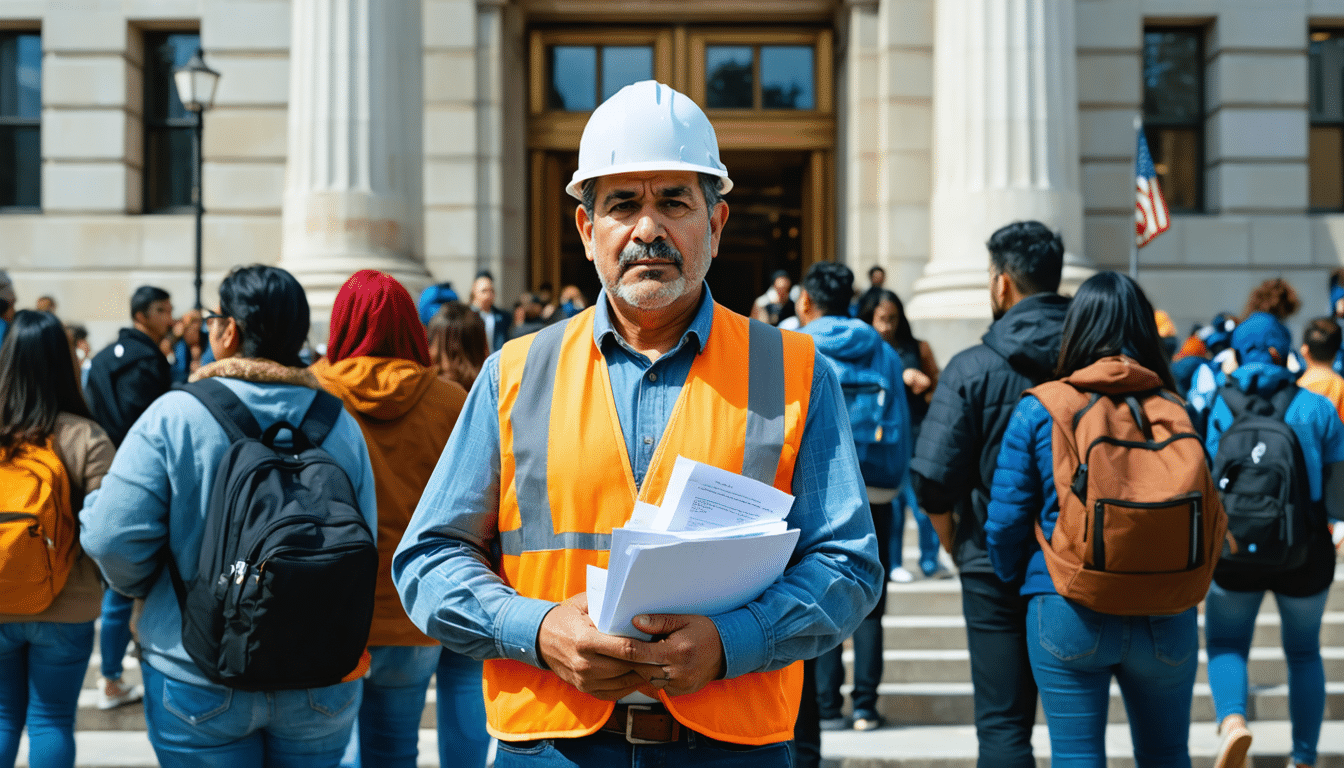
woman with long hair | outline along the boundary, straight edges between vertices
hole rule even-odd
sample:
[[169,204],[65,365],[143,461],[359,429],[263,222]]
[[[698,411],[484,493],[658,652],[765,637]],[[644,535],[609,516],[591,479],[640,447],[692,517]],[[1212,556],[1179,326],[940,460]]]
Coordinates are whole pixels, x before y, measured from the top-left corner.
[[[95,619],[99,616],[103,593],[96,565],[78,546],[78,516],[86,493],[99,487],[115,451],[105,432],[93,421],[81,393],[72,346],[61,322],[49,312],[18,311],[0,349],[0,465],[0,508],[12,513],[28,499],[11,498],[34,477],[40,484],[48,481],[19,467],[58,459],[60,471],[47,476],[57,487],[44,490],[66,500],[56,508],[69,528],[69,571],[54,597],[35,612],[0,614],[0,766],[14,766],[21,733],[26,726],[29,736],[29,764],[35,768],[71,768],[75,759],[74,723],[78,697],[93,649]],[[11,584],[0,598],[7,607],[26,602],[34,596],[9,592],[18,589]],[[48,531],[48,545],[63,553],[61,536]],[[0,548],[0,558],[10,558],[14,553]],[[3,526],[29,525],[9,520]]]
[[[911,421],[911,446],[917,442],[921,424],[927,412],[938,379],[939,369],[928,343],[915,338],[899,297],[888,289],[869,290],[859,312],[859,319],[870,324],[899,355],[904,368],[903,377]],[[891,580],[903,583],[913,581],[913,576],[902,564],[902,550],[906,508],[914,515],[919,531],[919,566],[925,578],[948,574],[939,564],[940,543],[936,531],[926,515],[921,510],[908,475],[899,492],[898,508],[891,529],[891,551],[895,567],[889,568]]]
[[[406,614],[391,577],[391,559],[455,424],[467,395],[462,387],[439,380],[413,298],[392,276],[373,270],[361,270],[350,277],[338,292],[332,310],[327,356],[310,368],[325,389],[341,398],[362,429],[372,465],[377,497],[379,566],[373,619],[368,642],[371,658],[370,674],[363,680],[363,698],[358,719],[360,763],[367,768],[415,768],[419,726],[429,680],[437,668],[441,646],[418,630]],[[440,708],[453,706],[441,698]]]
[[458,301],[451,301],[443,304],[428,323],[428,340],[430,355],[441,379],[458,383],[465,389],[470,390],[489,352],[484,321],[473,309]]
[[[1020,401],[1005,432],[995,472],[986,526],[986,542],[996,573],[1005,581],[1024,578],[1020,594],[1029,599],[1026,633],[1029,658],[1047,718],[1054,766],[1104,766],[1109,689],[1113,677],[1118,680],[1127,711],[1137,765],[1189,767],[1188,736],[1193,688],[1198,662],[1197,614],[1194,606],[1173,615],[1117,615],[1093,610],[1059,594],[1036,536],[1037,525],[1047,543],[1058,529],[1061,502],[1054,472],[1053,418],[1042,401],[1030,393]],[[1082,283],[1064,319],[1062,344],[1055,376],[1076,385],[1106,377],[1106,393],[1168,391],[1175,398],[1175,387],[1149,301],[1135,281],[1116,272],[1101,272]],[[1195,473],[1207,472],[1201,459]]]

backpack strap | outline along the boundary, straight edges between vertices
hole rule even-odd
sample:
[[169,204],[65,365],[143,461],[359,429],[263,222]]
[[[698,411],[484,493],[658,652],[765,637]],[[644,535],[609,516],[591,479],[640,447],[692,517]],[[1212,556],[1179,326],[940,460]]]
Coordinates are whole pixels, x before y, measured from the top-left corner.
[[244,438],[260,439],[263,433],[257,421],[245,404],[224,383],[211,379],[204,379],[178,388],[193,395],[204,404],[228,435],[231,442],[236,442]]
[[306,413],[299,427],[314,447],[320,447],[334,427],[340,415],[344,409],[342,401],[337,397],[319,389],[313,402]]
[[1285,420],[1286,413],[1292,401],[1297,395],[1299,388],[1295,383],[1289,383],[1273,395],[1269,400],[1273,408],[1273,417],[1280,420]]
[[1229,409],[1234,420],[1247,411],[1251,401],[1251,396],[1244,392],[1229,380],[1221,389],[1219,394]]

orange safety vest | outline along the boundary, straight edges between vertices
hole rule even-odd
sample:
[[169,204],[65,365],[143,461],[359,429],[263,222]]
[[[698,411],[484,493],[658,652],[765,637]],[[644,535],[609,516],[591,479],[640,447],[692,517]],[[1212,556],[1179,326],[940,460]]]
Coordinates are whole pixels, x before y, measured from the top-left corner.
[[[715,304],[711,335],[694,361],[641,488],[636,487],[610,383],[607,365],[593,338],[594,310],[590,308],[566,322],[504,346],[500,357],[499,408],[501,457],[499,518],[500,576],[523,596],[559,602],[586,590],[586,565],[607,567],[611,530],[627,522],[637,499],[657,504],[662,499],[677,455],[745,474],[789,493],[806,417],[813,374],[814,350],[811,338],[750,320]],[[711,738],[753,746],[791,740],[801,697],[801,662],[782,669],[715,681],[693,694],[673,697],[647,686],[641,691],[658,697],[680,723]],[[484,692],[489,733],[504,740],[580,737],[596,732],[613,712],[614,705],[581,692],[552,673],[515,660],[489,660],[484,663]]]

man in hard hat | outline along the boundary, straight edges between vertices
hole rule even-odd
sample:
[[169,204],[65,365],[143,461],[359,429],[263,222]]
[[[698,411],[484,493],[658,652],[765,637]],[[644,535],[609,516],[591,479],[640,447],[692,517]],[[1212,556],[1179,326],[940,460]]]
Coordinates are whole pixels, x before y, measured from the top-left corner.
[[[577,229],[604,288],[594,306],[537,334],[511,341],[488,359],[394,559],[393,574],[413,622],[450,649],[483,660],[488,730],[501,740],[495,766],[629,764],[633,751],[668,765],[787,766],[802,682],[801,659],[815,657],[847,637],[875,602],[883,575],[838,380],[807,337],[750,321],[714,303],[704,281],[729,213],[720,196],[732,189],[711,124],[689,97],[650,80],[623,88],[593,113],[581,139],[580,166],[566,190],[582,202],[576,212]],[[587,614],[586,565],[606,566],[611,530],[628,522],[636,500],[660,503],[677,455],[745,474],[796,495],[787,522],[801,534],[785,575],[752,602],[717,616],[649,615],[634,620],[651,642],[601,634]]]

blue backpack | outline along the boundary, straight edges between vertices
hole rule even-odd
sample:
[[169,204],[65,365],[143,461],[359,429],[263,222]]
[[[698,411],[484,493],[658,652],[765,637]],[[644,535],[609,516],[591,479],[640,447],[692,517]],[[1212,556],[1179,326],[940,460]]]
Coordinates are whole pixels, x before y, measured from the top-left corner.
[[837,370],[846,404],[861,471],[867,485],[880,488],[900,488],[910,460],[910,417],[902,379],[892,381],[882,373],[870,367],[854,367],[837,363]]

